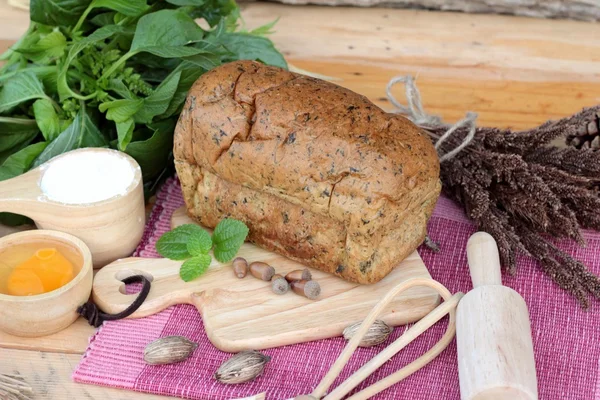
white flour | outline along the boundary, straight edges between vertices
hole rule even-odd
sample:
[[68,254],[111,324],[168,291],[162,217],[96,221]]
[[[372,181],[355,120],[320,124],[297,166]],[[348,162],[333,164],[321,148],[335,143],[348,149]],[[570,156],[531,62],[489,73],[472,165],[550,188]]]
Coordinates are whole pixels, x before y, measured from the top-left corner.
[[116,151],[102,151],[98,152],[90,151],[76,151],[51,161],[46,168],[42,176],[40,183],[41,190],[48,199],[65,204],[85,204],[99,202],[120,195],[124,195],[134,179],[135,170],[126,158],[122,156]]

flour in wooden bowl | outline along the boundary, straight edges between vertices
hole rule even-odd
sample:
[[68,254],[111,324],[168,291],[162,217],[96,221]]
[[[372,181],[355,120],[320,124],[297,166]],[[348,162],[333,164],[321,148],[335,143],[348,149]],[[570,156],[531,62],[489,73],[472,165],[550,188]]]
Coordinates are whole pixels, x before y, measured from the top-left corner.
[[101,151],[97,152],[73,152],[51,161],[42,176],[40,183],[40,187],[47,199],[66,204],[86,204],[98,202],[117,196],[126,194],[135,177],[135,169],[127,159],[115,151]]

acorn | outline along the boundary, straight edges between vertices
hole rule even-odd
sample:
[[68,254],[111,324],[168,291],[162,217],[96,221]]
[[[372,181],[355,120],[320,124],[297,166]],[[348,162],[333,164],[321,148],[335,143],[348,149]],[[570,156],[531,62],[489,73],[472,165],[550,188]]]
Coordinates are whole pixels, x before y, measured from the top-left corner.
[[255,277],[264,281],[270,281],[275,274],[275,271],[273,267],[263,262],[252,262],[249,267],[251,274]]
[[302,270],[295,270],[288,273],[285,277],[285,279],[289,282],[297,281],[302,280],[308,281],[312,280],[312,275],[310,271],[306,268]]
[[288,281],[282,276],[278,274],[277,274],[273,276],[271,280],[272,284],[272,289],[275,294],[282,295],[288,292],[290,287]]
[[245,277],[247,275],[248,269],[248,265],[247,261],[243,258],[242,257],[238,257],[233,260],[232,264],[234,272],[237,277],[241,279]]
[[316,281],[310,280],[311,281],[303,280],[293,281],[290,284],[292,289],[295,293],[313,300],[319,297],[321,290],[320,285]]

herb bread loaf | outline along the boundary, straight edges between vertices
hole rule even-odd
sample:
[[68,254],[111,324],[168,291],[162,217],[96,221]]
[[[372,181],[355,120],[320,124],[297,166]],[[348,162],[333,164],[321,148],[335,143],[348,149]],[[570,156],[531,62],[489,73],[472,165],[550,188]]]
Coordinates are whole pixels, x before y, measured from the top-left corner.
[[430,141],[416,126],[403,117],[386,113],[360,95],[331,83],[249,61],[238,61],[221,66],[203,75],[190,90],[175,131],[174,153],[176,165],[189,215],[205,226],[214,227],[223,218],[232,217],[248,224],[250,241],[309,266],[332,273],[352,282],[373,283],[383,278],[423,241],[427,223],[439,195],[440,187],[438,158]]

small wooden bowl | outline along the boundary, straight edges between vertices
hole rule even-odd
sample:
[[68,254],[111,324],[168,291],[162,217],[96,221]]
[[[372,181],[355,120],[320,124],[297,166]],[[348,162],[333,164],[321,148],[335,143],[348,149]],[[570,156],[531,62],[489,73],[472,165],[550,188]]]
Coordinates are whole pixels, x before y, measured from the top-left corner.
[[[104,148],[82,148],[65,153],[22,175],[0,182],[0,211],[24,215],[34,220],[38,228],[69,233],[81,239],[90,248],[96,268],[100,268],[117,259],[129,256],[138,245],[142,237],[145,225],[145,210],[142,175],[140,167],[133,158],[124,153]],[[93,203],[65,204],[47,198],[40,186],[40,182],[46,170],[52,163],[76,153],[113,153],[126,160],[134,170],[134,178],[124,194]]]
[[51,292],[32,296],[16,296],[0,294],[0,330],[16,336],[29,337],[45,336],[59,331],[71,325],[78,317],[76,310],[79,306],[87,301],[91,292],[93,276],[93,270],[92,257],[89,249],[81,240],[69,234],[47,230],[33,230],[13,234],[0,238],[0,255],[5,248],[19,244],[43,242],[48,243],[59,243],[75,250],[81,256],[82,262],[81,270],[69,283]]

